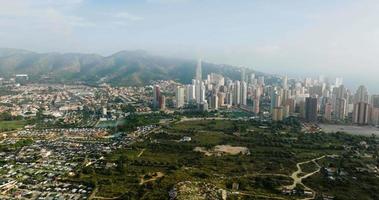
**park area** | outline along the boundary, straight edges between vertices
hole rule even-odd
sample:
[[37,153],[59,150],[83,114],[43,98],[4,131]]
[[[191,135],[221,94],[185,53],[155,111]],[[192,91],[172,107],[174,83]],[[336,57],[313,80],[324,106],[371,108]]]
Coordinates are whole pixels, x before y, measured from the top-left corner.
[[[84,167],[75,179],[96,186],[94,197],[99,198],[144,199],[169,199],[170,195],[174,195],[178,199],[187,199],[189,194],[196,199],[203,197],[221,199],[226,196],[230,199],[297,199],[301,197],[315,197],[316,191],[321,193],[324,189],[316,184],[321,181],[320,174],[321,167],[333,163],[338,163],[341,155],[345,152],[344,145],[359,143],[363,138],[340,133],[336,134],[329,133],[305,134],[294,128],[293,122],[286,122],[278,124],[245,120],[202,120],[176,122],[163,125],[161,129],[151,134],[144,141],[133,143],[129,148],[118,150],[109,154],[98,167],[92,166]],[[304,192],[291,194],[282,192],[287,189],[294,189]],[[338,192],[334,192],[328,188],[327,193],[338,196]],[[357,187],[354,191],[366,192],[364,188]],[[317,181],[309,183],[308,179]],[[349,163],[346,158],[345,163]]]
[[12,121],[0,121],[0,132],[3,132],[16,130],[22,128],[26,125],[27,125],[27,122],[23,120],[16,120]]

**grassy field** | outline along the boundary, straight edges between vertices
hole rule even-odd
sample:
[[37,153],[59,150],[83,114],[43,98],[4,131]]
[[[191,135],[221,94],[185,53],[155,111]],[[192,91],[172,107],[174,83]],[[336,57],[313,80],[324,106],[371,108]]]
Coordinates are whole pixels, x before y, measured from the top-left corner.
[[117,123],[117,121],[112,120],[110,121],[100,121],[96,126],[96,127],[101,128],[111,128],[116,127]]
[[18,121],[0,121],[0,132],[15,130],[21,128],[22,128],[28,123],[25,121],[22,120]]
[[[188,121],[167,126],[161,132],[151,134],[149,139],[135,144],[128,149],[122,149],[109,154],[105,161],[109,163],[116,163],[115,167],[104,169],[104,167],[83,169],[77,180],[93,183],[97,188],[97,194],[103,197],[119,197],[125,199],[168,199],[168,193],[177,183],[185,181],[208,183],[230,192],[237,191],[245,195],[231,195],[230,198],[249,199],[262,199],[276,198],[293,199],[294,197],[281,194],[281,188],[290,184],[292,180],[289,176],[296,170],[296,163],[322,156],[332,154],[342,154],[344,150],[342,145],[359,143],[362,138],[343,134],[306,134],[291,132],[291,126],[272,124],[265,128],[256,123],[248,121],[206,120],[198,121]],[[250,154],[207,156],[200,152],[195,152],[193,148],[198,147],[210,149],[217,145],[227,145],[245,147],[249,149]],[[163,176],[143,184],[139,181],[145,177],[148,181],[151,174],[163,174]],[[317,169],[316,164],[310,163],[303,166],[304,172],[311,172]],[[178,141],[185,136],[191,137],[191,142],[182,142]],[[317,188],[314,184],[320,182],[315,175],[315,180],[311,186]],[[320,161],[321,166],[327,165],[329,161]],[[232,186],[238,184],[238,189]],[[327,190],[331,194],[337,194],[331,192]]]

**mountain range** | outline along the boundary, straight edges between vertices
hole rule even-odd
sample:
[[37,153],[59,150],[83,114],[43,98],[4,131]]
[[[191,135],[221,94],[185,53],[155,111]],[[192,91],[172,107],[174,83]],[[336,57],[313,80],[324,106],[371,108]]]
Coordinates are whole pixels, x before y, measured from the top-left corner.
[[[103,56],[96,54],[70,53],[38,53],[25,50],[1,48],[0,51],[0,76],[9,77],[18,74],[28,74],[31,80],[38,81],[63,82],[63,83],[80,81],[81,82],[92,84],[103,82],[109,83],[113,85],[120,85],[138,86],[148,84],[154,80],[175,80],[182,83],[190,83],[194,76],[197,61],[193,60],[163,57],[150,54],[144,51],[121,51],[109,56]],[[203,62],[203,76],[212,72],[218,73],[233,79],[240,79],[240,68],[235,66],[215,64]],[[247,69],[247,73],[253,70]]]

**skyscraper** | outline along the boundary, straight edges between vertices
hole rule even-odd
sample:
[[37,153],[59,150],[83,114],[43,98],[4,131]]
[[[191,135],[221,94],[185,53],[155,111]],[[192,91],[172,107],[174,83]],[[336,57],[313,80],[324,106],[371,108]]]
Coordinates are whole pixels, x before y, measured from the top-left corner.
[[160,107],[161,95],[160,87],[159,85],[155,85],[153,89],[153,107],[154,109],[158,109]]
[[355,103],[361,102],[365,102],[368,103],[368,99],[369,100],[367,88],[365,86],[361,85],[362,86],[359,86],[355,94]]
[[159,109],[161,110],[165,110],[166,108],[166,97],[164,95],[160,95],[159,105]]
[[176,91],[175,98],[176,96],[176,108],[180,108],[184,106],[184,88],[180,86],[177,86]]
[[244,80],[242,83],[241,81],[241,91],[240,95],[241,95],[240,101],[241,105],[247,105],[247,84]]
[[273,109],[276,107],[280,107],[281,105],[281,95],[279,94],[275,91],[273,91],[271,95],[271,100],[270,111],[273,112]]
[[219,107],[222,106],[224,106],[225,101],[226,93],[222,92],[220,92],[216,95],[218,95],[218,101]]
[[371,100],[370,104],[375,108],[379,108],[379,95],[373,95],[371,96]]
[[205,87],[202,80],[202,63],[201,59],[199,59],[197,64],[196,71],[195,84],[194,82],[195,88],[195,94],[196,102],[199,104],[203,102],[205,98]]
[[240,81],[236,81],[234,84],[233,89],[233,105],[236,105],[234,106],[240,105],[241,91],[241,86]]
[[368,124],[369,118],[369,104],[365,102],[359,102],[354,104],[353,117],[353,123],[357,124],[362,125]]
[[187,103],[192,102],[194,99],[195,101],[195,85],[189,84],[191,85],[187,85],[186,88],[186,93]]
[[323,115],[325,120],[330,121],[331,121],[332,117],[331,119],[332,113],[332,104],[328,102],[328,103],[325,104],[324,111]]
[[309,122],[316,122],[317,120],[317,98],[311,97],[307,97],[305,103],[305,120]]
[[274,109],[273,107],[272,116],[272,121],[282,121],[283,119],[283,108],[281,107],[275,107]]
[[288,89],[288,77],[286,76],[285,75],[282,79],[282,88],[284,89]]
[[214,95],[211,95],[209,101],[211,109],[216,110],[218,110],[219,102],[218,102],[219,100],[217,95],[213,94]]
[[196,80],[198,81],[202,81],[202,61],[203,60],[199,59],[197,64],[196,71]]
[[253,98],[253,111],[256,115],[257,114],[260,112],[260,97],[258,96],[254,97]]
[[334,111],[334,115],[336,120],[344,120],[346,116],[347,107],[347,103],[346,99],[342,98],[338,98],[337,97]]

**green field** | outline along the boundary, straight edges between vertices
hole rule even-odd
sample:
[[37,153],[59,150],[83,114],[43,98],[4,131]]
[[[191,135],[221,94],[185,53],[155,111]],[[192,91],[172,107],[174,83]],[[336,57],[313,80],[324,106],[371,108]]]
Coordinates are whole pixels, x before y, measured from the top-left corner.
[[[305,134],[294,131],[293,127],[286,124],[262,124],[250,121],[210,120],[199,120],[172,124],[163,128],[161,132],[151,134],[149,139],[132,145],[129,149],[122,149],[109,154],[105,161],[109,163],[115,163],[116,167],[106,169],[102,167],[98,168],[88,167],[82,170],[77,179],[94,185],[97,189],[96,196],[105,197],[118,197],[124,199],[168,199],[168,192],[179,183],[189,181],[195,189],[200,184],[210,184],[215,187],[214,192],[222,189],[228,192],[228,199],[296,199],[300,196],[288,196],[281,193],[282,188],[292,184],[290,176],[296,169],[296,163],[309,160],[326,155],[336,154],[341,155],[345,152],[343,145],[356,145],[363,139],[372,142],[370,138],[365,138],[341,134]],[[224,153],[220,155],[207,156],[203,153],[194,151],[197,146],[211,151],[217,145],[225,145],[245,147],[249,150],[250,154],[231,155]],[[305,183],[320,193],[324,192],[339,197],[339,192],[332,192],[330,188],[324,191],[323,185],[316,186],[324,181],[316,174],[312,183]],[[315,171],[319,168],[313,162],[302,165],[303,171],[302,175]],[[354,191],[365,192],[367,197],[374,194],[367,188],[358,186]],[[319,165],[326,166],[331,162],[337,162],[339,159],[329,160],[325,158],[318,161]],[[178,141],[184,136],[192,137],[190,142],[182,142]],[[163,174],[163,177],[155,177],[151,174]],[[371,189],[379,188],[375,183]],[[349,189],[346,183],[342,188]],[[347,167],[350,160],[346,160]],[[177,199],[187,199],[183,197]]]
[[15,130],[21,128],[22,128],[28,123],[25,121],[22,120],[18,121],[0,121],[0,132]]
[[116,127],[117,123],[117,121],[112,120],[110,121],[101,121],[95,126],[98,128],[111,128]]

